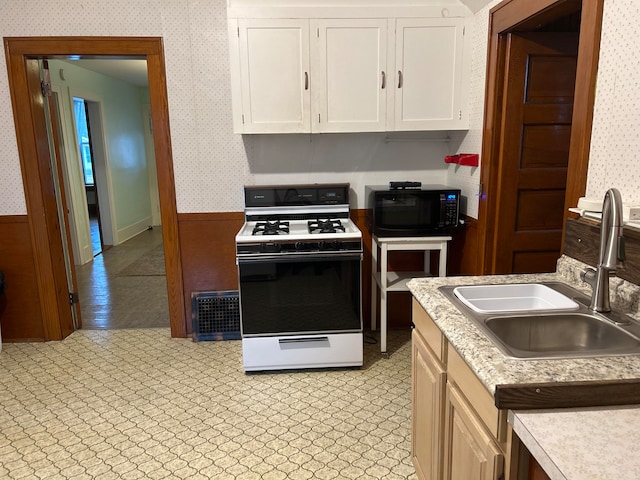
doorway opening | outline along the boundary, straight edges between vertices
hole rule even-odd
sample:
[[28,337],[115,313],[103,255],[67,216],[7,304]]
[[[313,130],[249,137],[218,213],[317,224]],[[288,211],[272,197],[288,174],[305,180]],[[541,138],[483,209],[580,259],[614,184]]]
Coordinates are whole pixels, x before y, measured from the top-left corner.
[[32,240],[34,266],[37,270],[38,296],[45,335],[44,340],[59,340],[72,333],[71,310],[75,308],[68,293],[61,234],[61,227],[56,206],[56,197],[52,195],[53,173],[50,167],[51,149],[47,137],[44,102],[32,101],[40,96],[42,87],[37,60],[68,57],[71,53],[86,58],[101,56],[138,56],[147,60],[149,84],[149,99],[160,203],[164,255],[166,260],[167,289],[172,337],[186,337],[185,313],[173,171],[162,39],[157,37],[143,38],[111,37],[26,37],[12,38],[8,37],[4,39],[7,58],[9,81],[27,205],[28,222]]
[[149,127],[146,61],[138,59],[97,57],[89,61],[51,58],[47,61],[53,89],[64,93],[58,116],[71,132],[68,139],[63,138],[60,150],[68,151],[65,184],[72,194],[68,196],[67,209],[79,235],[70,242],[76,246],[75,273],[83,329],[155,328],[168,326],[167,291],[160,218],[151,214],[158,201],[157,179],[153,149],[153,133]]
[[[483,135],[481,183],[484,189],[479,204],[477,274],[529,273],[555,270],[555,261],[561,254],[565,224],[569,206],[574,206],[585,191],[603,6],[603,0],[584,2],[580,0],[515,0],[499,4],[491,10],[487,67],[487,81]],[[558,48],[566,43],[557,32],[570,32],[579,38],[575,60],[562,63],[556,60],[569,58],[569,53],[537,48],[550,40],[535,38],[532,33],[546,32]],[[535,66],[542,86],[536,94],[528,97],[530,75],[535,72],[530,59],[539,60],[541,50],[548,60]],[[539,118],[527,123],[545,102],[551,106],[563,105],[560,109],[549,108],[556,114],[555,124]],[[524,76],[520,84],[524,93],[508,96],[514,64]],[[530,36],[521,50],[524,63],[518,66],[513,57],[513,46],[521,34]],[[523,122],[512,122],[511,102],[509,98],[520,99]],[[545,93],[545,81],[554,78],[559,80],[552,96]],[[536,180],[530,179],[528,170],[542,172]],[[563,147],[558,149],[554,138],[562,138]],[[528,104],[534,104],[531,114],[526,111]],[[552,207],[554,213],[549,215],[546,207]]]
[[95,171],[92,139],[91,136],[91,128],[89,122],[89,102],[82,98],[78,97],[73,97],[73,108],[75,119],[75,129],[82,168],[82,177],[84,185],[88,210],[91,244],[91,251],[94,257],[103,252],[103,236],[101,231],[100,210],[98,187],[95,177]]

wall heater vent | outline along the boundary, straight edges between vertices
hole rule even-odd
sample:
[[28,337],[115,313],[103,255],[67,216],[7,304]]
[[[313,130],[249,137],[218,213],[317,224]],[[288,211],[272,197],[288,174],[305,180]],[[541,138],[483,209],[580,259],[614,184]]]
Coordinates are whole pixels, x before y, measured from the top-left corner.
[[236,340],[241,338],[240,331],[240,320],[239,297],[238,291],[220,291],[216,292],[192,292],[192,337],[194,341]]

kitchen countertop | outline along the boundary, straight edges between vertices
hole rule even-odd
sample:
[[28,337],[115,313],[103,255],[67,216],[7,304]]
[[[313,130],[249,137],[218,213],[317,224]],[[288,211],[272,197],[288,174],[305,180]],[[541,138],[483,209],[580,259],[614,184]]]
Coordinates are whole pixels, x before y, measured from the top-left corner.
[[[537,384],[565,382],[594,382],[637,380],[640,376],[640,355],[586,358],[531,360],[520,360],[507,357],[437,289],[442,285],[459,285],[540,282],[563,282],[590,295],[590,288],[580,280],[579,274],[587,265],[564,255],[559,261],[557,271],[549,274],[508,275],[414,279],[407,283],[410,291],[492,395],[502,385]],[[640,444],[640,405],[509,411],[509,422],[518,436],[552,480],[602,480],[614,478],[640,478],[640,458],[634,451],[636,445]],[[612,277],[611,282],[612,306],[639,320],[640,286]]]
[[[553,384],[565,382],[585,382],[630,380],[640,379],[640,355],[585,358],[531,360],[515,359],[505,356],[484,333],[480,330],[437,289],[442,286],[457,285],[544,282],[563,282],[590,295],[590,287],[579,280],[579,273],[586,265],[564,255],[558,262],[558,268],[555,273],[541,274],[416,278],[408,282],[408,288],[446,337],[450,343],[466,362],[491,394],[495,396],[498,385]],[[621,280],[611,278],[612,305],[638,318],[637,312],[640,287]]]
[[625,406],[623,407],[598,407],[578,409],[562,409],[509,412],[509,422],[520,439],[552,480],[591,480],[640,479],[640,457],[637,453],[637,447],[640,443],[640,406]]

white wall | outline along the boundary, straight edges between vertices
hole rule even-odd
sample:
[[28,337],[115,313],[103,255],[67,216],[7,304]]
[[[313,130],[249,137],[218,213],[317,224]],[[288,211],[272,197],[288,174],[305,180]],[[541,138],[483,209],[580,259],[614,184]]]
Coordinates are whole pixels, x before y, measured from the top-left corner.
[[[225,0],[109,0],[57,0],[46,2],[35,0],[4,0],[0,4],[0,30],[4,36],[83,35],[163,36],[165,52],[174,166],[178,212],[242,211],[242,185],[271,182],[348,181],[354,185],[359,198],[364,184],[399,179],[437,180],[446,176],[469,196],[467,213],[477,216],[477,188],[479,169],[451,167],[448,173],[442,163],[442,150],[459,147],[461,152],[480,153],[481,125],[486,54],[487,7],[477,13],[473,45],[471,129],[466,135],[456,135],[451,147],[434,142],[385,143],[384,135],[306,136],[295,138],[243,138],[232,133]],[[600,195],[608,185],[620,185],[625,201],[640,203],[640,180],[631,167],[638,167],[634,149],[640,124],[635,103],[637,92],[632,83],[638,68],[635,52],[640,49],[640,15],[635,0],[606,0],[605,19],[588,190],[589,195]],[[0,118],[0,215],[25,214],[26,210],[11,108],[1,108]],[[4,50],[0,55],[0,105],[10,105]],[[285,161],[296,167],[292,173],[281,173]],[[418,179],[416,169],[429,169]],[[611,164],[616,164],[616,173],[608,172]]]
[[[72,97],[78,97],[95,102],[100,102],[102,129],[107,156],[108,172],[101,193],[101,211],[107,210],[104,200],[104,186],[108,189],[110,200],[111,219],[113,223],[113,235],[104,233],[109,238],[113,237],[114,244],[118,244],[145,229],[152,223],[151,207],[142,112],[143,102],[147,101],[146,90],[89,70],[65,62],[50,60],[49,65],[52,83],[60,88],[63,121],[67,124],[65,130],[69,136],[74,134],[74,119]],[[78,168],[73,178],[82,177],[76,144],[77,139],[73,137],[64,141],[69,143],[70,165]],[[111,222],[103,222],[103,229],[109,227]],[[92,122],[91,126],[95,129],[100,126]],[[77,188],[82,188],[78,181],[74,183]],[[64,71],[64,80],[60,74],[60,70]]]

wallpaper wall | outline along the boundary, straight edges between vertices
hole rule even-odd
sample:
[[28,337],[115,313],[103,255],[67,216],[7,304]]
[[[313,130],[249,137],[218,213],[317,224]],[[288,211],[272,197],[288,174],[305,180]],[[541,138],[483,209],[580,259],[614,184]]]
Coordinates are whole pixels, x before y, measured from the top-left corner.
[[[417,179],[429,184],[447,180],[463,189],[468,215],[477,216],[477,192],[480,170],[467,167],[445,167],[441,159],[446,152],[480,153],[486,53],[487,12],[497,1],[477,12],[472,30],[471,129],[463,134],[452,134],[452,141],[447,143],[429,138],[409,142],[377,134],[333,136],[294,136],[284,139],[270,136],[244,137],[232,133],[225,0],[141,0],[134,2],[123,0],[72,0],[43,2],[36,0],[4,0],[0,5],[0,30],[3,36],[84,35],[163,36],[165,52],[174,166],[179,213],[242,210],[242,185],[271,182],[347,181],[352,183],[358,198],[355,207],[363,208],[363,185],[398,179]],[[626,202],[640,203],[640,179],[635,171],[640,163],[634,156],[640,117],[636,103],[638,61],[640,6],[633,0],[606,0],[604,29],[589,175],[588,196],[600,196],[608,186],[619,186]],[[5,57],[2,51],[0,60],[0,215],[25,214],[26,210],[7,81]],[[295,165],[294,170],[281,171],[287,165]]]
[[624,203],[631,205],[640,205],[640,125],[640,58],[637,53],[640,49],[640,3],[636,0],[607,0],[605,4],[597,86],[587,189],[587,196],[593,198],[603,198],[605,191],[610,187],[616,187],[620,190]]
[[[469,130],[464,132],[455,132],[451,135],[454,140],[453,147],[460,153],[476,153],[481,154],[482,144],[482,134],[484,110],[484,101],[488,36],[488,21],[490,9],[502,0],[493,0],[490,4],[476,13],[471,30],[471,60],[469,94]],[[478,218],[478,211],[480,175],[480,168],[450,164],[448,170],[448,183],[461,189],[464,198],[466,202],[466,214],[474,218]]]
[[[4,36],[83,35],[162,36],[164,42],[177,204],[179,213],[230,211],[241,211],[243,207],[242,186],[246,184],[267,183],[350,182],[357,195],[353,207],[364,208],[364,186],[396,180],[419,180],[425,183],[443,183],[448,173],[442,157],[451,151],[450,144],[442,141],[443,133],[427,134],[394,136],[375,134],[275,136],[240,136],[232,133],[231,101],[225,0],[141,0],[134,2],[123,0],[80,0],[41,2],[34,0],[4,0],[0,5],[0,31]],[[0,178],[0,214],[24,214],[26,210],[11,109],[0,107],[0,164],[3,174]],[[0,105],[10,106],[4,55],[2,51],[0,60]]]

